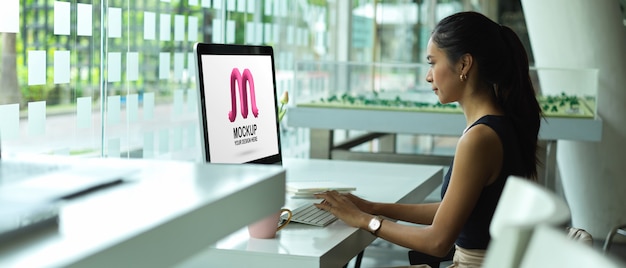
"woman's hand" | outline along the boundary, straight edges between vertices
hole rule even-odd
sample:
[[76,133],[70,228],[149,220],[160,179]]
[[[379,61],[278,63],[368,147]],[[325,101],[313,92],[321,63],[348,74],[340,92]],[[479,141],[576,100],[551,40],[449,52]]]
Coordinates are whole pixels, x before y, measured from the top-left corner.
[[341,194],[341,195],[346,197],[347,198],[362,211],[371,214],[378,214],[373,211],[373,203],[369,201],[365,200],[350,193],[345,193],[347,194]]
[[330,212],[350,226],[361,228],[366,228],[368,223],[372,216],[362,211],[352,200],[354,200],[359,203],[367,202],[364,200],[356,197],[350,194],[341,194],[336,191],[328,191],[314,195],[319,199],[325,199],[320,203],[315,205],[319,208]]

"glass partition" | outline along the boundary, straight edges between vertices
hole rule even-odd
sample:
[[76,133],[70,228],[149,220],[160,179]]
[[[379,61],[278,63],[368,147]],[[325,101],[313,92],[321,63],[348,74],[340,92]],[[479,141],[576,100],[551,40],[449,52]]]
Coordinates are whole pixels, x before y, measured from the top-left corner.
[[326,34],[336,13],[336,3],[331,1],[245,0],[3,0],[0,24],[2,63],[0,70],[0,131],[3,154],[22,153],[72,155],[90,157],[128,157],[200,160],[199,135],[194,61],[191,53],[194,42],[273,45],[276,51],[277,89],[281,93],[292,88],[294,59],[332,59],[334,54],[329,48],[332,37]]
[[397,109],[423,111],[431,110],[458,111],[455,105],[442,105],[438,103],[437,96],[432,92],[432,88],[425,78],[429,68],[429,64],[416,63],[396,64],[376,63],[302,61],[297,63],[296,76],[297,91],[293,93],[295,106],[320,107],[351,108],[364,109]]
[[[294,92],[293,102],[296,106],[305,107],[400,110],[422,112],[450,112],[461,113],[460,107],[455,103],[447,104],[440,104],[437,97],[432,91],[432,86],[425,79],[430,66],[426,64],[335,62],[311,61],[299,61],[296,65],[296,77],[295,82],[298,90]],[[598,77],[598,69],[574,69],[531,67],[529,73],[534,87],[537,92],[537,98],[544,112],[545,116],[594,118],[596,113],[595,100],[597,95]]]
[[[420,86],[425,72],[419,64],[424,60],[424,49],[431,29],[440,18],[461,10],[476,10],[494,18],[498,17],[497,6],[490,0],[366,0],[344,1],[309,0],[3,0],[0,21],[2,63],[0,69],[0,131],[4,153],[60,154],[93,157],[131,157],[199,160],[195,73],[191,51],[194,42],[272,45],[275,50],[277,89],[279,94],[290,91],[293,101],[305,98],[307,88],[314,91],[327,83],[338,85],[362,83],[362,88],[374,88],[378,98],[395,98],[395,91],[408,92],[400,97],[404,100],[431,98]],[[298,148],[306,147],[306,131],[290,129],[283,123],[287,155],[301,155]],[[347,75],[329,79],[333,71]],[[318,62],[323,68],[317,71],[310,62]],[[380,79],[368,79],[375,73],[381,73]],[[352,66],[352,62],[365,64],[359,67]],[[342,66],[329,62],[343,61]]]
[[597,114],[596,100],[598,89],[598,69],[572,69],[556,68],[532,67],[530,71],[532,81],[535,88],[539,95],[538,99],[545,116],[562,117],[591,118],[596,118]]

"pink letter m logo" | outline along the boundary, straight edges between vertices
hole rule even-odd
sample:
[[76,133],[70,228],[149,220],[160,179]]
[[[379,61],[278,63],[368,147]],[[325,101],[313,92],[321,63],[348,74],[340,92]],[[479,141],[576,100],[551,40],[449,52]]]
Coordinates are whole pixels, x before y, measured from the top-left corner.
[[230,122],[234,122],[236,118],[237,111],[236,102],[236,95],[235,84],[239,90],[240,103],[241,113],[244,119],[248,117],[248,95],[247,93],[249,85],[250,95],[250,101],[253,114],[255,118],[258,117],[258,109],[256,103],[254,81],[251,73],[249,69],[245,68],[242,75],[237,68],[233,68],[230,79],[231,81],[230,85],[231,95],[231,110],[228,115]]

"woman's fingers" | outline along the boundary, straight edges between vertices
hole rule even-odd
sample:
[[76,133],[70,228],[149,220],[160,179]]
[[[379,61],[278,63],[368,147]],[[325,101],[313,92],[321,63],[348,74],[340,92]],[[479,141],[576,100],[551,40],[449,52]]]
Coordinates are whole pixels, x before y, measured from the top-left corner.
[[316,204],[315,204],[318,208],[329,211],[332,207],[334,203],[336,203],[338,195],[338,192],[334,191],[327,191],[325,192],[319,193],[314,195],[315,197],[319,199],[323,199],[320,203]]

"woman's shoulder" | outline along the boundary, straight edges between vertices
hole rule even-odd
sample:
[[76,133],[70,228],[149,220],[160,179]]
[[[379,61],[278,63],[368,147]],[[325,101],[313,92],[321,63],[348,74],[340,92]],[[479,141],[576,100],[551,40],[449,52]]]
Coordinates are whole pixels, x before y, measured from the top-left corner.
[[475,125],[482,124],[492,125],[497,124],[506,124],[511,120],[505,115],[497,115],[489,114],[483,116],[477,120],[476,119]]
[[460,138],[457,146],[459,150],[482,154],[484,152],[488,152],[498,147],[501,147],[501,143],[499,135],[495,129],[485,124],[477,124],[467,130]]
[[483,125],[490,128],[494,131],[499,135],[506,133],[508,133],[509,129],[513,128],[513,124],[511,119],[505,115],[485,115],[474,122],[471,128],[478,126]]

